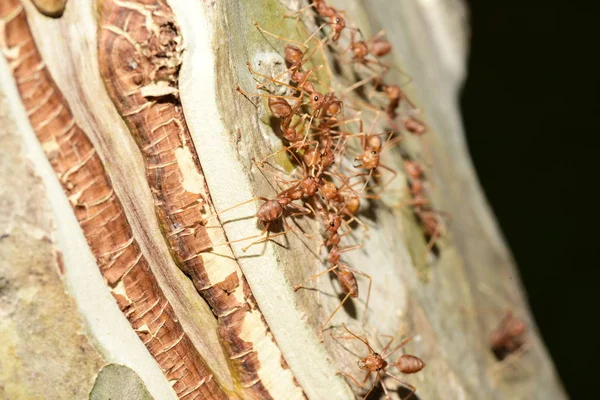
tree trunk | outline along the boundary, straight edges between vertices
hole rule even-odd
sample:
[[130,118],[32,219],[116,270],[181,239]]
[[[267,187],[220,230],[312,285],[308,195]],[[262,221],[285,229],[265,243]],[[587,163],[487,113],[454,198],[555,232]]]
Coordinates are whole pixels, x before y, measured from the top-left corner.
[[[387,370],[417,388],[415,399],[561,399],[566,397],[531,317],[514,264],[483,197],[467,153],[457,106],[457,91],[464,76],[467,41],[466,11],[462,2],[330,0],[330,5],[342,11],[348,27],[359,27],[366,38],[383,28],[394,49],[386,61],[395,64],[383,80],[398,84],[417,107],[429,130],[421,138],[404,134],[399,144],[381,153],[382,164],[398,174],[376,198],[363,199],[352,234],[343,239],[344,246],[363,246],[343,254],[343,262],[373,279],[367,308],[368,279],[358,273],[359,297],[346,303],[323,332],[320,328],[345,296],[333,274],[311,281],[315,290],[292,290],[297,285],[325,268],[321,216],[287,217],[292,231],[244,250],[251,241],[235,241],[262,233],[254,216],[260,201],[229,209],[256,196],[275,198],[277,183],[302,173],[293,156],[280,151],[264,169],[254,162],[282,148],[283,142],[265,100],[236,92],[236,86],[254,94],[256,81],[282,94],[281,87],[249,73],[245,63],[272,77],[285,68],[282,56],[285,41],[261,32],[255,25],[289,40],[304,41],[319,25],[312,8],[284,19],[306,3],[290,0],[216,1],[184,0],[90,0],[66,1],[0,1],[0,122],[0,358],[0,398],[103,399],[243,398],[248,399],[350,399],[367,393],[337,372],[363,378],[356,361],[369,353],[362,342],[349,339],[342,323],[380,350],[388,340],[385,335],[414,338],[401,350],[421,358],[427,367],[410,376]],[[353,64],[347,51],[353,32],[348,28],[337,41],[330,40],[314,52],[312,63],[325,66],[314,73],[315,84],[338,92],[371,74],[370,67]],[[404,159],[409,156],[426,164],[427,194],[440,235],[428,252],[427,218],[413,211]],[[501,362],[491,349],[490,337],[508,310],[528,325],[524,344]],[[345,117],[355,114],[358,104],[370,133],[388,128],[389,117],[372,111],[382,95],[369,92],[370,83],[343,98]],[[408,393],[391,378],[383,380],[392,398],[406,398]],[[362,149],[349,144],[339,163],[349,163]],[[380,384],[369,398],[384,397]],[[320,33],[331,36],[331,25]],[[383,172],[382,182],[394,173]]]

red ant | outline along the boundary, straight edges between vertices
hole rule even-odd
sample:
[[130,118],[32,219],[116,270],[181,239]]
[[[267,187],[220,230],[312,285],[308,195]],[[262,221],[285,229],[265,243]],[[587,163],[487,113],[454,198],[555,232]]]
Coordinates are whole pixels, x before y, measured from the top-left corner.
[[[265,226],[260,234],[215,245],[213,247],[239,242],[255,238],[260,238],[241,249],[244,252],[254,245],[271,239],[277,236],[283,235],[289,231],[296,231],[287,222],[284,217],[284,213],[289,207],[299,211],[288,215],[292,217],[309,214],[314,211],[292,202],[300,199],[306,194],[301,181],[294,184],[278,193],[274,199],[258,196],[233,206],[220,211],[212,217],[215,217],[236,208],[254,201],[260,200],[264,201],[256,213],[257,218]],[[285,227],[284,231],[269,235],[264,236],[268,231],[272,223],[281,219]],[[303,235],[313,239],[317,238],[302,231]],[[260,168],[258,163],[254,163]]]
[[332,39],[334,42],[338,40],[343,30],[346,26],[344,18],[342,18],[341,13],[334,8],[330,6],[323,0],[313,0],[312,4],[299,10],[292,14],[284,16],[287,18],[299,13],[309,8],[314,7],[318,15],[328,21],[327,24],[330,25],[333,33]]
[[[398,85],[376,84],[376,87],[384,92],[388,98],[389,102],[386,109],[386,113],[390,120],[394,120],[398,115],[396,111],[400,105],[401,101],[403,101],[407,103],[411,110],[418,110],[414,104],[408,97],[406,94]],[[410,133],[410,129],[406,128],[408,129]]]
[[514,316],[510,310],[505,312],[505,314],[498,326],[491,334],[489,338],[489,342],[491,349],[498,360],[504,360],[508,355],[512,354],[522,347],[527,342],[527,326],[526,322]]
[[[316,35],[316,32],[310,35],[308,39],[303,43],[288,39],[275,34],[263,29],[255,20],[254,25],[263,33],[278,39],[306,48],[303,52],[299,47],[289,44],[284,47],[284,57],[288,66],[288,70],[273,78],[260,75],[276,82],[284,75],[289,72],[291,75],[290,79],[294,82],[301,83],[306,83],[308,80],[308,76],[311,71],[315,71],[321,68],[320,66],[304,72],[300,71],[300,70],[312,57],[317,50],[323,45],[323,41],[318,41],[318,45],[308,55],[309,47],[305,44],[308,42]],[[311,92],[310,88],[312,84],[308,81],[307,86],[302,88],[310,92]]]
[[[353,61],[366,67],[374,72],[378,72],[369,66],[369,64],[377,64],[382,70],[377,76],[376,86],[390,68],[390,66],[376,59],[367,58],[370,54],[375,57],[381,57],[386,55],[392,50],[392,45],[387,40],[379,39],[385,32],[382,31],[367,40],[355,41],[356,32],[361,30],[352,31],[350,46],[343,52],[352,51],[353,55],[352,60]],[[371,78],[361,81],[361,85],[364,84],[375,78],[371,76]],[[351,90],[354,90],[357,86]]]
[[404,400],[410,399],[416,391],[416,387],[386,371],[387,367],[396,367],[402,374],[412,374],[421,371],[425,366],[424,361],[416,356],[405,354],[399,357],[397,361],[389,364],[385,359],[404,346],[412,339],[410,338],[406,339],[390,350],[390,348],[394,340],[392,336],[380,354],[374,351],[366,337],[361,337],[349,330],[345,324],[342,324],[344,328],[352,337],[340,337],[345,340],[352,339],[357,339],[366,345],[369,351],[369,355],[360,359],[357,364],[360,369],[366,371],[365,377],[361,383],[351,375],[343,372],[337,373],[350,379],[356,385],[363,388],[373,373],[377,375],[370,389],[362,399],[365,400],[380,381],[387,398],[389,398],[389,392],[383,381],[382,373],[386,375],[410,390],[410,393]]
[[362,317],[364,322],[370,298],[372,282],[372,277],[367,274],[350,267],[340,262],[340,255],[342,253],[357,249],[362,247],[362,245],[355,245],[342,248],[338,247],[342,237],[352,232],[350,228],[346,233],[340,234],[338,231],[343,223],[347,223],[337,214],[332,216],[326,224],[326,232],[327,238],[324,243],[326,246],[330,247],[328,261],[330,268],[309,278],[303,283],[294,286],[294,291],[298,291],[301,288],[305,288],[305,284],[322,276],[330,272],[334,273],[338,279],[341,288],[345,296],[321,327],[321,331],[325,330],[329,323],[349,298],[357,298],[359,294],[358,284],[354,274],[359,274],[369,279],[369,282],[365,307],[365,312]]
[[[376,134],[361,134],[361,146],[364,152],[354,158],[354,168],[363,168],[369,170],[368,177],[363,188],[363,192],[367,186],[374,171],[379,168],[384,169],[392,173],[393,175],[391,179],[383,185],[380,191],[382,191],[397,177],[397,172],[380,162],[380,155],[386,147],[396,145],[390,141],[394,132],[390,133]],[[382,145],[381,140],[378,136],[383,135],[388,134],[385,144]]]

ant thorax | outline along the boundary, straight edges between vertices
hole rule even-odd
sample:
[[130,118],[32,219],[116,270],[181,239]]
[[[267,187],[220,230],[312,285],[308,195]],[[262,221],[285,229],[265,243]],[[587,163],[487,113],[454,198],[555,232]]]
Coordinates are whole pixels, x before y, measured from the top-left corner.
[[360,369],[364,370],[375,371],[373,372],[379,371],[387,367],[388,363],[382,358],[380,354],[374,353],[358,361],[358,365]]

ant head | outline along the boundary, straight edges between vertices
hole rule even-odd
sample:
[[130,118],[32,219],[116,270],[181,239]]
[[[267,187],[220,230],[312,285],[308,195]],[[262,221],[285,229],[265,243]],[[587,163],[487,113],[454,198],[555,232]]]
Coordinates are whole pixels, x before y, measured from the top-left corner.
[[319,110],[322,106],[324,102],[324,98],[323,94],[320,93],[315,91],[310,95],[311,105],[313,112],[314,113]]
[[405,170],[410,177],[414,179],[420,179],[422,175],[423,172],[421,166],[416,162],[408,159],[404,159],[403,161]]
[[341,217],[338,215],[334,215],[327,223],[327,231],[332,232],[337,232],[341,225],[342,221]]
[[369,149],[360,156],[355,159],[354,167],[358,167],[357,166],[357,160],[360,160],[360,164],[358,166],[367,169],[374,169],[379,166],[380,156],[379,152],[373,149]]
[[390,99],[399,99],[403,96],[403,92],[400,88],[399,86],[394,84],[395,85],[387,85],[383,88]]
[[366,357],[358,361],[358,365],[360,369],[364,370],[368,370],[374,372],[380,371],[387,367],[388,363],[382,358],[380,354],[374,352]]
[[330,181],[324,181],[322,185],[320,187],[320,191],[324,198],[328,200],[332,200],[336,198],[338,195],[338,189],[334,183]]
[[365,58],[368,54],[369,50],[365,41],[358,41],[353,44],[351,48],[355,58],[361,60]]
[[311,175],[309,175],[309,176],[301,181],[301,185],[302,189],[306,195],[310,197],[314,196],[318,189],[318,185],[316,179]]

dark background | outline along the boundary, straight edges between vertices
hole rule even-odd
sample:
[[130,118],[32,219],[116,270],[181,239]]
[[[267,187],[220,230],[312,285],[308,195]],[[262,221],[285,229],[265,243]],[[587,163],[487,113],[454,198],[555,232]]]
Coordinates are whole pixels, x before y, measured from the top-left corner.
[[545,2],[470,0],[472,36],[468,75],[461,102],[470,151],[481,182],[519,267],[536,321],[567,390],[572,399],[598,398],[598,364],[600,360],[598,326],[600,322],[600,264],[596,250],[599,225],[595,223],[600,206],[595,192],[599,181],[600,89],[599,80],[600,66],[597,60],[600,55],[600,14],[592,9],[594,1],[583,7],[574,2]]

